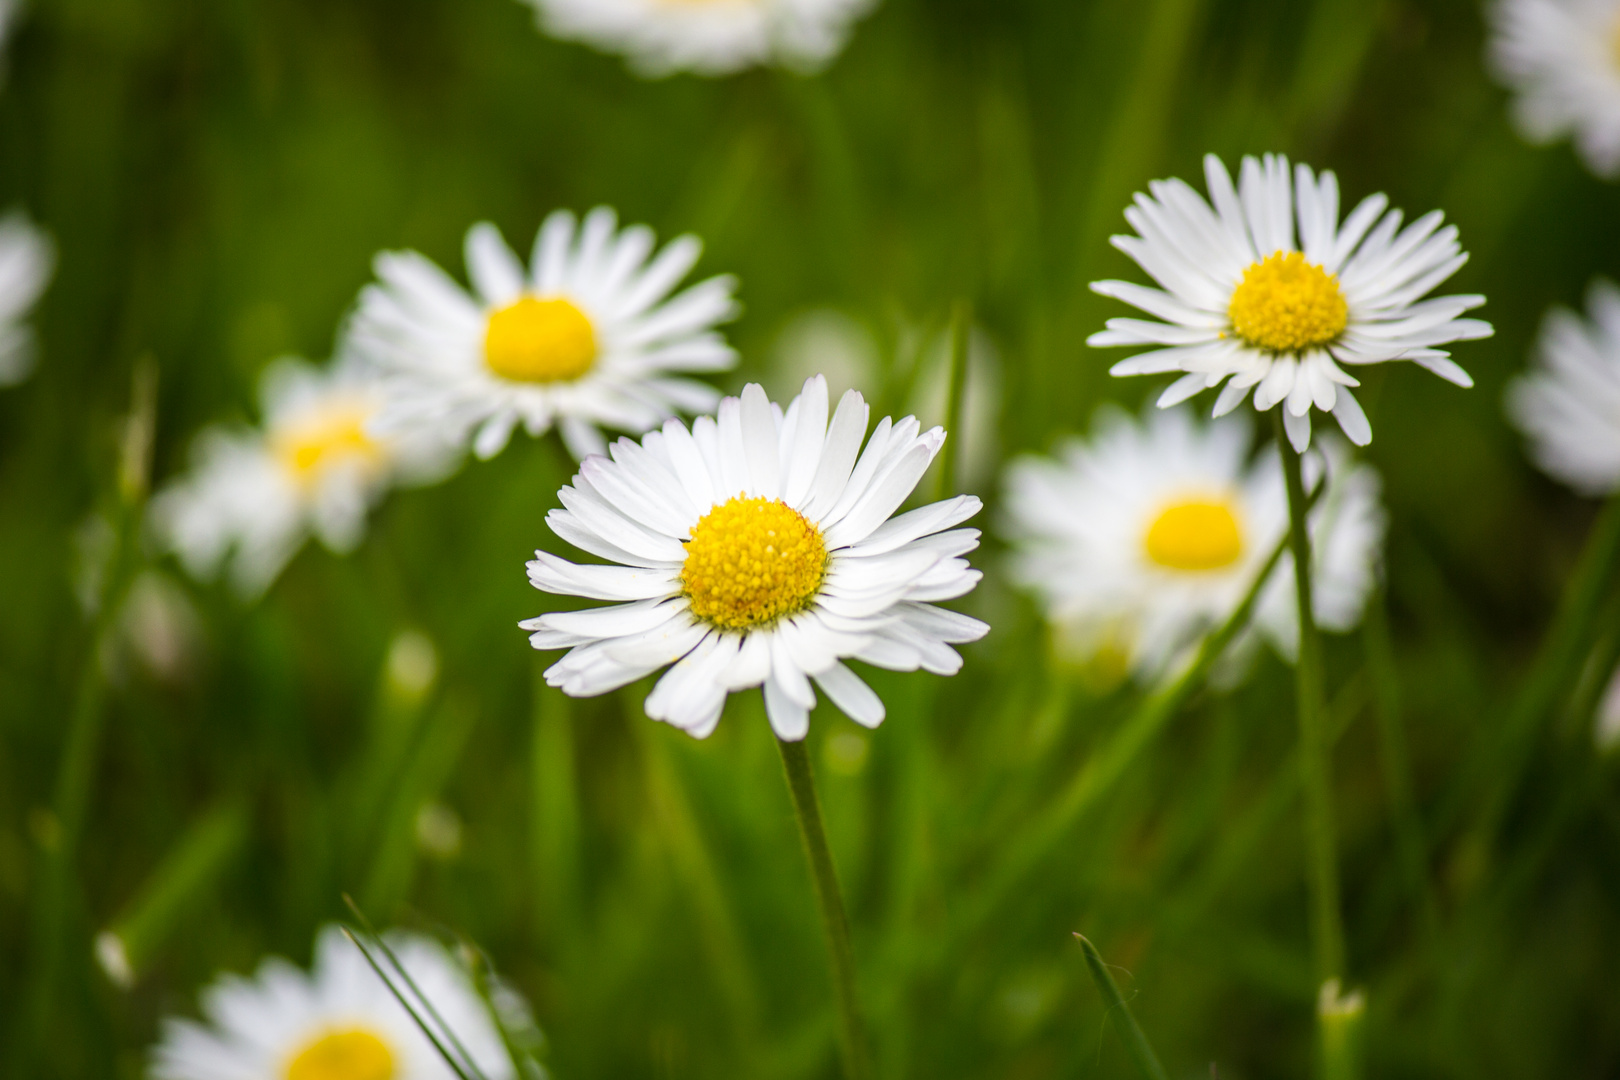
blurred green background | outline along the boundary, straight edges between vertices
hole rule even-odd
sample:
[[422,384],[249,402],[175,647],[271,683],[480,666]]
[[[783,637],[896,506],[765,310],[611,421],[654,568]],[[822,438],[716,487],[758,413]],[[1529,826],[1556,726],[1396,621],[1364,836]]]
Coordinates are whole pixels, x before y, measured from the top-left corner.
[[[1620,1071],[1620,783],[1590,738],[1596,666],[1520,739],[1503,722],[1595,509],[1531,472],[1499,406],[1548,303],[1576,303],[1593,274],[1619,273],[1620,197],[1558,148],[1520,143],[1483,68],[1481,10],[1461,0],[885,0],[827,74],[639,81],[616,60],[542,37],[516,0],[36,0],[13,40],[0,106],[0,204],[21,204],[56,236],[60,268],[36,318],[44,346],[38,374],[0,400],[0,1072],[17,1077],[138,1077],[162,1015],[195,1012],[195,991],[219,969],[248,970],[269,950],[306,962],[314,931],[351,891],[376,920],[457,929],[475,939],[534,1004],[557,1078],[835,1076],[831,997],[807,872],[757,694],[735,698],[716,736],[701,744],[639,715],[644,688],[573,703],[537,683],[543,665],[514,623],[551,605],[522,576],[570,466],[553,440],[527,440],[435,488],[392,495],[350,559],[310,545],[256,607],[155,564],[193,614],[172,627],[174,664],[143,665],[112,617],[92,618],[76,596],[101,515],[113,513],[121,420],[141,356],[157,363],[155,479],[176,475],[201,424],[255,416],[258,371],[286,351],[323,359],[379,248],[416,247],[459,275],[466,226],[493,219],[521,251],[549,210],[613,204],[625,219],[704,237],[703,273],[736,272],[746,313],[728,332],[745,361],[727,388],[768,372],[796,318],[830,306],[863,325],[889,364],[867,391],[891,410],[908,400],[909,351],[965,296],[1001,358],[1000,451],[1044,449],[1108,398],[1134,404],[1159,392],[1152,380],[1113,381],[1083,338],[1123,308],[1088,293],[1087,281],[1140,273],[1106,243],[1131,193],[1158,175],[1200,180],[1201,154],[1281,151],[1339,173],[1347,203],[1380,189],[1412,215],[1443,207],[1474,257],[1447,290],[1486,293],[1497,337],[1457,351],[1479,385],[1465,392],[1401,364],[1369,370],[1363,394],[1390,513],[1387,584],[1366,632],[1328,642],[1351,970],[1368,994],[1368,1076],[1605,1077]],[[1312,1006],[1288,668],[1269,656],[1241,692],[1200,696],[1017,889],[986,892],[1001,854],[1139,700],[1051,664],[1035,609],[1003,586],[993,538],[976,559],[990,577],[965,607],[995,624],[956,679],[874,674],[890,719],[869,735],[823,705],[810,737],[852,917],[881,1075],[891,1078],[1126,1076],[1129,1068],[1069,933],[1083,929],[1115,964],[1173,1076],[1300,1077],[1309,1069]],[[99,714],[81,841],[62,859],[59,774],[75,712]],[[125,927],[136,978],[116,986],[91,959],[95,933]],[[105,695],[85,697],[86,673],[101,670]]]

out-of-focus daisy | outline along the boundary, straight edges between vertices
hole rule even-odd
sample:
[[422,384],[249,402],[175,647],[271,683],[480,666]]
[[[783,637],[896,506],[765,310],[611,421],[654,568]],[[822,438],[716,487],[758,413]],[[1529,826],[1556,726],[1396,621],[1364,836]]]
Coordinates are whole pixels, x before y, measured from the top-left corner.
[[584,42],[604,51],[626,56],[635,71],[649,77],[661,77],[681,70],[714,77],[773,62],[804,71],[817,70],[841,51],[854,22],[873,6],[876,0],[527,0],[537,10],[544,31],[559,38]]
[[1338,179],[1299,164],[1292,175],[1284,156],[1244,157],[1237,188],[1218,157],[1204,159],[1211,204],[1180,179],[1157,181],[1125,213],[1138,234],[1112,240],[1162,286],[1162,290],[1116,280],[1093,283],[1094,291],[1125,301],[1164,321],[1117,317],[1088,341],[1095,346],[1154,346],[1112,367],[1115,376],[1186,371],[1158,400],[1163,408],[1226,382],[1213,408],[1217,417],[1233,410],[1254,390],[1254,406],[1262,412],[1282,403],[1289,440],[1301,451],[1310,443],[1310,409],[1332,412],[1351,441],[1364,446],[1372,436],[1366,416],[1348,389],[1360,384],[1341,367],[1407,359],[1463,387],[1473,382],[1439,345],[1491,335],[1490,324],[1459,316],[1485,302],[1481,295],[1421,299],[1466,263],[1454,226],[1441,227],[1442,213],[1434,211],[1401,229],[1402,215],[1382,194],[1369,196],[1340,224]]
[[655,234],[644,225],[619,230],[613,210],[598,207],[577,226],[571,213],[555,212],[541,225],[527,272],[492,224],[477,224],[467,234],[465,256],[475,295],[470,295],[433,263],[416,252],[381,253],[374,264],[381,283],[365,288],[347,334],[346,350],[379,370],[390,400],[378,426],[382,431],[428,427],[471,445],[485,460],[503,449],[518,423],[537,436],[555,425],[577,459],[605,448],[599,426],[641,434],[680,410],[711,410],[720,394],[685,374],[732,368],[737,356],[713,326],[737,315],[734,278],[714,277],[667,298],[701,255],[701,243],[693,236],[678,237],[653,256]]
[[0,387],[19,383],[31,373],[35,357],[35,340],[32,328],[22,321],[44,291],[55,264],[55,248],[48,235],[32,224],[19,212],[14,211],[0,218]]
[[[170,1018],[152,1057],[151,1074],[157,1080],[453,1080],[455,1074],[358,949],[337,927],[326,927],[317,939],[313,971],[307,974],[279,957],[264,961],[253,979],[224,975],[202,994],[201,1004],[206,1023]],[[515,1074],[498,1033],[466,974],[435,941],[422,936],[395,932],[387,939],[403,968],[489,1080],[505,1080]]]
[[1532,457],[1542,470],[1585,495],[1598,496],[1620,490],[1620,289],[1607,280],[1597,280],[1589,287],[1587,320],[1569,309],[1555,308],[1545,317],[1535,349],[1536,370],[1510,384],[1507,401],[1509,415],[1530,440]]
[[[1055,458],[1027,457],[1012,463],[1007,473],[1007,529],[1015,543],[1013,568],[1016,579],[1036,593],[1066,646],[1085,658],[1111,652],[1140,677],[1154,678],[1202,634],[1228,618],[1252,586],[1256,575],[1287,529],[1288,511],[1282,471],[1273,445],[1250,462],[1250,426],[1237,418],[1201,424],[1184,409],[1149,414],[1141,423],[1122,411],[1107,408],[1098,414],[1094,436],[1062,445]],[[1356,625],[1375,577],[1385,521],[1378,501],[1379,477],[1369,466],[1352,466],[1341,442],[1321,440],[1329,461],[1330,487],[1312,513],[1315,617],[1322,627],[1343,631]],[[1286,553],[1260,598],[1254,622],[1286,656],[1295,653],[1298,633],[1291,588],[1291,556]],[[1314,453],[1306,459],[1306,479],[1313,485],[1321,475],[1322,459]]]
[[1511,112],[1522,135],[1531,142],[1546,143],[1572,133],[1581,156],[1593,172],[1608,179],[1620,175],[1620,0],[1497,0],[1488,9],[1492,32],[1488,57],[1498,77],[1516,93]]
[[381,437],[369,430],[383,400],[377,383],[354,364],[339,364],[325,371],[289,357],[268,368],[261,382],[263,429],[213,427],[203,432],[193,445],[193,470],[154,499],[153,520],[160,537],[196,578],[211,579],[228,563],[229,576],[244,596],[255,596],[270,584],[312,531],[334,553],[351,551],[363,536],[366,513],[392,483],[424,483],[442,477],[458,456],[434,431],[415,430]]
[[854,658],[887,669],[955,674],[962,660],[950,645],[979,639],[989,628],[980,621],[933,605],[968,593],[982,576],[961,557],[978,546],[978,530],[953,528],[981,509],[978,498],[962,495],[893,517],[946,440],[942,428],[922,432],[916,419],[880,420],[862,449],[870,412],[859,392],[845,393],[830,421],[826,383],[812,377],[784,414],[756,384],[720,403],[717,418],[698,417],[691,430],[673,420],[640,441],[618,440],[609,458],[589,457],[547,521],[559,538],[614,565],[577,565],[540,551],[529,565],[530,581],[545,592],[619,601],[611,606],[548,614],[523,623],[535,648],[571,650],[547,672],[547,682],[576,697],[604,693],[672,664],[645,701],[646,713],[701,738],[715,729],[728,693],[762,684],[767,714],[780,739],[802,740],[816,699],[811,680],[849,717],[870,727],[883,721],[883,702],[841,659]]

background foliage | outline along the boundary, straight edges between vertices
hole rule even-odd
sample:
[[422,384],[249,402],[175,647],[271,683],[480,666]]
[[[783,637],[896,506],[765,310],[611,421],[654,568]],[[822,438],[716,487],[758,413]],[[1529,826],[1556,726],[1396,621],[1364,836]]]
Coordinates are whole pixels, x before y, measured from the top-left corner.
[[[1002,358],[1001,449],[1021,452],[1084,428],[1099,400],[1143,401],[1150,380],[1115,382],[1082,340],[1115,310],[1085,283],[1137,272],[1105,242],[1130,194],[1156,175],[1198,176],[1200,155],[1278,150],[1338,171],[1348,200],[1381,189],[1412,214],[1444,207],[1473,256],[1455,291],[1487,293],[1498,336],[1458,353],[1479,384],[1467,393],[1399,365],[1369,371],[1367,405],[1390,512],[1387,617],[1328,645],[1352,973],[1369,991],[1369,1076],[1600,1076],[1620,1070],[1620,796],[1613,763],[1592,749],[1588,691],[1515,740],[1504,719],[1593,511],[1529,470],[1499,405],[1543,311],[1616,267],[1620,200],[1569,154],[1520,144],[1482,67],[1481,13],[1463,0],[886,0],[827,75],[637,81],[617,61],[542,38],[514,0],[37,0],[13,43],[0,108],[0,201],[21,203],[58,238],[61,267],[37,319],[45,350],[36,378],[0,396],[0,1001],[7,1076],[137,1077],[161,1015],[194,1010],[195,990],[220,967],[246,971],[268,950],[306,960],[314,930],[351,890],[377,919],[456,928],[475,938],[536,1005],[557,1077],[829,1077],[836,1070],[824,955],[791,813],[757,697],[740,697],[703,744],[640,717],[642,688],[578,704],[535,689],[542,664],[513,624],[545,607],[521,574],[568,467],[557,445],[529,440],[435,488],[392,496],[353,558],[307,548],[257,607],[187,584],[198,617],[190,660],[161,676],[100,645],[75,593],[91,513],[114,504],[118,432],[140,356],[158,365],[156,477],[174,475],[203,422],[254,415],[257,372],[284,351],[324,357],[377,249],[413,246],[459,272],[461,233],[488,217],[522,249],[551,208],[614,204],[625,219],[705,238],[704,272],[737,272],[747,313],[730,331],[746,362],[729,387],[768,370],[783,328],[806,308],[836,306],[865,325],[891,361],[879,400],[906,401],[909,343],[967,296]],[[1124,1076],[1128,1067],[1068,934],[1082,929],[1129,972],[1135,1007],[1175,1075],[1301,1076],[1308,1067],[1311,1006],[1288,669],[1269,657],[1243,691],[1199,697],[1029,877],[995,895],[997,858],[1137,700],[1051,664],[1034,610],[1000,584],[993,540],[978,559],[991,576],[969,607],[996,626],[957,679],[876,676],[891,716],[869,736],[823,706],[811,734],[885,1077]],[[48,888],[65,739],[98,648],[109,673],[83,838],[61,891]],[[146,911],[136,982],[116,988],[91,961],[93,932]],[[387,673],[390,642],[409,629],[436,646],[439,678],[424,692]],[[459,851],[433,856],[415,838],[425,804],[449,808],[464,823]],[[1399,729],[1409,744],[1413,820],[1403,803]]]

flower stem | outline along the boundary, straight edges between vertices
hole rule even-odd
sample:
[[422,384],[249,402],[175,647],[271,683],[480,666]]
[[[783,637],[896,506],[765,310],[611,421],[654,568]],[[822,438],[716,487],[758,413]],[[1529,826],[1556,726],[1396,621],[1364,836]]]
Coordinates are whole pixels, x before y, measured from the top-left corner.
[[1345,950],[1339,904],[1339,892],[1329,756],[1323,733],[1324,698],[1321,642],[1315,623],[1312,599],[1311,552],[1300,456],[1289,441],[1283,427],[1283,416],[1280,405],[1275,414],[1278,447],[1282,460],[1290,513],[1290,545],[1293,555],[1299,630],[1299,643],[1296,670],[1297,705],[1303,788],[1313,944],[1318,985],[1343,977]]
[[849,926],[828,842],[813,775],[804,741],[777,740],[811,871],[829,951],[840,1024],[840,1037],[846,1080],[867,1080],[871,1076],[866,1040],[858,1006],[856,979]]

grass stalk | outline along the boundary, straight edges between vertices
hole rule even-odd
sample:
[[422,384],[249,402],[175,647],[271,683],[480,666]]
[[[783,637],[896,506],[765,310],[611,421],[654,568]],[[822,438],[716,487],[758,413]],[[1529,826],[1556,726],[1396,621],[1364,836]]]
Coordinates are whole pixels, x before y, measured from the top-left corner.
[[965,447],[963,419],[967,389],[969,353],[973,314],[971,301],[960,299],[953,306],[950,327],[950,354],[944,423],[948,442],[939,460],[934,501],[950,498],[956,488],[956,467]]
[[1168,1080],[1167,1075],[1152,1047],[1130,1010],[1111,973],[1093,943],[1077,932],[1075,937],[1080,944],[1090,973],[1105,1001],[1110,1015],[1117,1014],[1121,1035],[1133,1064],[1143,1080]]
[[1330,757],[1323,730],[1325,708],[1321,640],[1313,617],[1311,548],[1308,525],[1309,508],[1302,479],[1301,458],[1284,431],[1284,418],[1281,405],[1274,412],[1278,448],[1282,461],[1289,506],[1289,541],[1293,555],[1299,638],[1295,673],[1302,786],[1305,799],[1304,821],[1307,851],[1307,881],[1310,893],[1312,941],[1318,985],[1343,978],[1345,949],[1340,909],[1335,828],[1332,802]]
[[808,861],[829,951],[839,1023],[840,1042],[846,1080],[869,1080],[871,1074],[866,1037],[859,1009],[855,969],[849,924],[828,842],[813,774],[804,740],[793,741],[777,740]]

